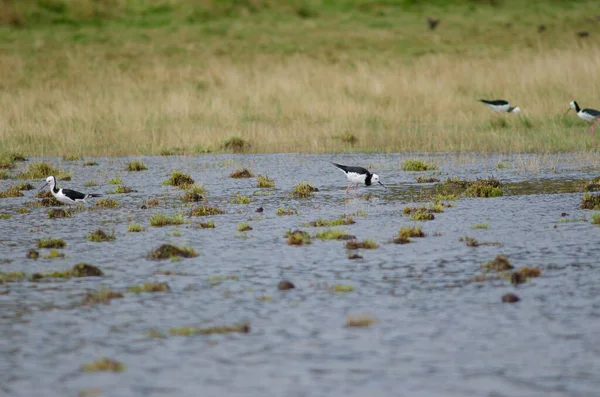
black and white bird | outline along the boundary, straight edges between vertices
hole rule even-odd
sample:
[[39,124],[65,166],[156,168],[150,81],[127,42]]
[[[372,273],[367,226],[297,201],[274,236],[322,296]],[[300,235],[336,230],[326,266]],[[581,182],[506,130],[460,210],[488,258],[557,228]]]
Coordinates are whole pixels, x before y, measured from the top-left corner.
[[506,112],[511,113],[515,113],[517,114],[521,112],[519,106],[511,107],[508,101],[504,100],[490,100],[480,99],[479,101],[485,104],[489,107],[494,111],[500,113]]
[[575,109],[579,118],[591,123],[590,129],[590,133],[593,133],[595,125],[600,122],[600,111],[593,109],[586,108],[582,109],[580,108],[576,101],[571,101],[569,108],[565,114],[569,112],[571,109]]
[[85,200],[89,198],[100,197],[102,196],[99,194],[86,194],[79,192],[67,189],[62,189],[57,188],[56,183],[56,179],[53,175],[46,178],[46,183],[38,190],[41,190],[47,186],[49,186],[52,194],[59,202],[70,205],[74,205],[80,203],[85,203]]
[[344,172],[346,176],[348,181],[350,182],[346,190],[346,193],[349,194],[349,189],[355,184],[355,194],[357,194],[357,189],[359,184],[364,184],[365,186],[369,186],[376,182],[377,182],[385,188],[388,188],[379,180],[379,176],[370,172],[365,168],[357,166],[348,166],[342,165],[335,163],[331,163],[337,167]]

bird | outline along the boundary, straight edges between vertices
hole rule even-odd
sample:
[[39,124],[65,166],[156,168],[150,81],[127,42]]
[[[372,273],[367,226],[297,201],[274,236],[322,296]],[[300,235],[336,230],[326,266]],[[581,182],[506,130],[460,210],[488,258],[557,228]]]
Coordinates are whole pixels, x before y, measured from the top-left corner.
[[586,108],[584,109],[580,108],[576,101],[571,101],[569,109],[565,112],[565,116],[572,108],[576,110],[578,117],[586,121],[591,123],[590,129],[590,133],[593,133],[595,125],[600,122],[600,111],[593,109]]
[[480,99],[479,101],[485,104],[489,107],[494,111],[500,113],[504,112],[513,113],[517,114],[521,112],[519,106],[511,107],[508,101],[504,100],[490,100]]
[[434,19],[430,17],[427,17],[427,22],[430,30],[434,30],[436,28],[440,21],[440,19]]
[[377,182],[385,188],[388,188],[379,180],[379,176],[370,172],[365,168],[357,166],[348,166],[335,163],[331,163],[337,167],[345,173],[348,181],[350,182],[346,190],[346,194],[349,194],[349,190],[355,183],[355,194],[358,194],[357,189],[359,184],[364,184],[365,186],[369,186],[376,182]]
[[89,198],[100,197],[102,196],[99,194],[86,194],[72,190],[66,189],[62,189],[57,188],[56,183],[56,178],[53,176],[48,176],[46,179],[46,183],[37,191],[40,191],[48,185],[52,194],[59,202],[70,205],[74,205],[78,203],[85,203],[85,200]]

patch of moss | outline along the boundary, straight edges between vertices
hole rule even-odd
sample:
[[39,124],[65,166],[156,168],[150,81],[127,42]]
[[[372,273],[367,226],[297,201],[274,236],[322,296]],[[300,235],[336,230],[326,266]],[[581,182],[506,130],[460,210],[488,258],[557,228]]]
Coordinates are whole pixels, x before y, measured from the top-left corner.
[[48,216],[50,219],[61,218],[69,218],[72,216],[72,212],[70,210],[60,209],[52,209],[47,212]]
[[169,329],[169,334],[176,336],[204,335],[214,334],[237,333],[249,333],[251,329],[249,323],[243,323],[230,326],[218,326],[202,328],[190,327],[175,327]]
[[241,195],[238,193],[231,201],[232,204],[248,204],[251,202],[251,198],[250,197]]
[[438,168],[437,165],[432,164],[428,164],[420,160],[416,159],[407,159],[402,165],[402,169],[405,171],[426,171],[435,170]]
[[110,233],[111,234],[107,233],[101,229],[97,229],[95,232],[91,233],[86,236],[86,239],[93,242],[101,242],[112,241],[116,239],[114,230]]
[[345,231],[341,229],[328,229],[321,232],[317,233],[316,238],[323,240],[351,240],[357,237],[350,235]]
[[173,225],[180,225],[185,223],[185,221],[182,214],[178,214],[170,216],[163,213],[157,212],[152,215],[150,219],[150,225],[156,227],[161,227]]
[[362,315],[348,316],[346,320],[346,327],[367,327],[372,325],[376,323],[376,319],[373,317],[369,315],[364,314]]
[[304,226],[319,227],[330,227],[335,226],[350,225],[355,223],[353,216],[345,214],[333,220],[327,220],[322,218],[312,221]]
[[39,239],[38,242],[38,248],[63,248],[66,246],[66,242],[62,239],[55,239],[51,238],[49,239]]
[[24,196],[22,192],[18,189],[18,186],[10,186],[4,191],[0,191],[0,198],[7,198],[20,197]]
[[513,267],[510,263],[506,256],[499,254],[493,260],[489,261],[482,265],[482,268],[492,271],[501,272],[513,269]]
[[189,174],[185,174],[178,171],[176,171],[171,174],[171,177],[162,183],[166,185],[171,185],[180,188],[184,189],[191,185],[193,185],[195,182]]
[[284,216],[293,215],[297,215],[297,210],[292,208],[278,208],[276,214],[278,216]]
[[335,284],[329,287],[330,292],[331,291],[336,292],[344,292],[342,293],[352,292],[354,291],[354,287],[351,285]]
[[147,167],[142,161],[138,160],[135,160],[128,163],[125,169],[128,171],[133,172],[137,172],[149,169]]
[[154,260],[160,260],[169,259],[175,257],[181,257],[186,258],[197,257],[198,255],[193,248],[183,247],[179,247],[169,244],[163,244],[158,248],[148,254],[148,258]]
[[180,196],[181,200],[185,202],[197,202],[203,200],[206,193],[204,185],[194,184],[187,187],[185,191],[184,195]]
[[128,288],[128,292],[137,293],[144,293],[161,292],[170,291],[168,284],[163,282],[147,282],[140,285],[136,285]]
[[228,175],[232,178],[240,179],[241,178],[250,178],[254,176],[254,175],[249,169],[245,168],[241,169],[239,169],[229,174],[231,175]]
[[189,214],[191,216],[212,216],[216,215],[223,214],[226,212],[216,207],[204,206],[200,206],[192,209]]
[[81,367],[84,372],[122,372],[126,369],[125,365],[115,360],[104,357],[93,362],[85,364]]
[[293,231],[289,231],[283,236],[288,239],[287,240],[287,244],[292,245],[299,245],[310,244],[311,240],[310,236],[307,232],[300,230],[295,230]]
[[235,136],[230,138],[223,142],[221,146],[222,149],[235,153],[244,153],[251,149],[251,143],[247,141],[240,137]]
[[110,208],[112,209],[121,207],[118,201],[113,199],[106,198],[103,198],[96,201],[95,206],[97,208]]
[[262,175],[258,175],[257,180],[257,187],[260,188],[271,188],[275,187],[275,185],[274,180]]
[[253,228],[245,222],[243,222],[239,224],[236,229],[239,232],[243,232],[253,230]]
[[295,186],[293,192],[292,190],[291,196],[297,198],[307,198],[313,196],[315,192],[318,192],[319,190],[311,184],[307,182],[301,182]]
[[369,239],[365,239],[362,241],[350,240],[346,242],[345,248],[350,250],[357,249],[374,249],[378,248],[378,244],[374,241]]
[[586,193],[583,197],[581,203],[581,208],[583,209],[596,210],[600,210],[600,195],[593,195],[590,193]]
[[110,304],[112,299],[119,299],[125,296],[121,293],[117,292],[113,292],[112,289],[105,288],[95,291],[91,291],[86,294],[81,303],[83,305],[106,304]]
[[438,178],[432,177],[428,177],[420,176],[416,178],[416,182],[419,183],[435,183],[440,182],[440,179]]

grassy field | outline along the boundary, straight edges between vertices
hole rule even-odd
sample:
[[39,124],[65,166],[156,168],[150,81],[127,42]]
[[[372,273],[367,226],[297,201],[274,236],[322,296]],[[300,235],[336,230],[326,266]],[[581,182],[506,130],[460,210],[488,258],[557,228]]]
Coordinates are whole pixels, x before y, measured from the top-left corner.
[[[170,151],[190,153],[225,150],[221,145],[234,135],[250,142],[249,152],[422,151],[546,152],[598,150],[600,137],[589,134],[586,124],[572,112],[563,116],[573,98],[585,107],[600,108],[600,18],[588,11],[597,9],[596,1],[521,1],[313,0],[299,1],[223,0],[219,1],[155,0],[0,0],[0,152],[20,152],[31,156],[160,154]],[[504,98],[521,107],[521,115],[496,115],[476,100]],[[434,31],[427,28],[427,16],[442,20]]]

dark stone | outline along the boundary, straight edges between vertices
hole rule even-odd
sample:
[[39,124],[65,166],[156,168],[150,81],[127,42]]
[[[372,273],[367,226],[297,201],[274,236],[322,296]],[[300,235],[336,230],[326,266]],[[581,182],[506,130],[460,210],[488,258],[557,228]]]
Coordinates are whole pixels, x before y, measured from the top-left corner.
[[505,303],[514,303],[520,301],[520,298],[516,295],[512,293],[508,293],[502,296],[502,302]]
[[284,280],[279,282],[278,287],[279,290],[287,290],[295,288],[295,286],[293,283]]

